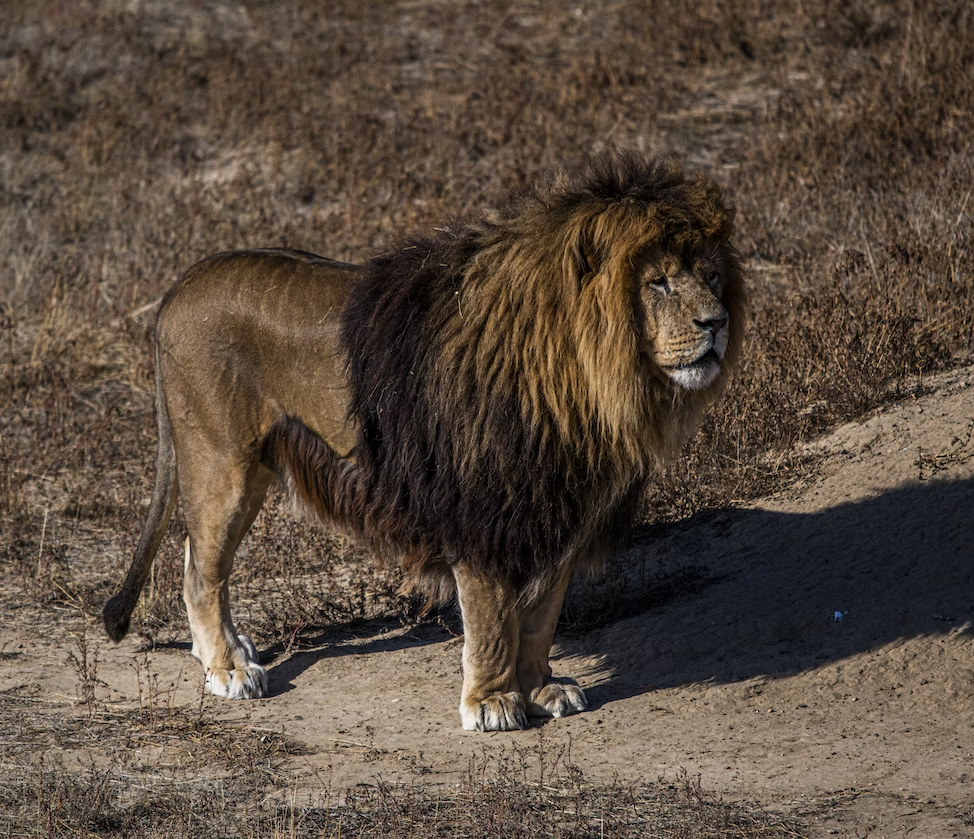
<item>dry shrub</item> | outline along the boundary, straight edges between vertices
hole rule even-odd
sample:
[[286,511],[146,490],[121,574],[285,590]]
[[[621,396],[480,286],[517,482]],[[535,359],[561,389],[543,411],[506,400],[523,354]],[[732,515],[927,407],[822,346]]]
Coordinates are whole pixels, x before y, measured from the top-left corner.
[[[16,694],[0,707],[0,719],[11,736],[0,736],[0,833],[28,837],[216,837],[244,835],[256,824],[256,835],[261,835],[261,808],[252,804],[254,791],[273,785],[286,756],[304,753],[302,748],[279,734],[252,731],[213,722],[192,708],[169,707],[165,714],[149,707],[129,712],[109,711],[99,704],[89,705],[87,715],[63,716],[34,698],[20,706]],[[143,763],[138,754],[143,748],[160,753],[159,765]],[[24,754],[41,746],[45,749],[38,755]]]
[[285,805],[255,795],[255,773],[240,770],[218,778],[206,778],[182,768],[173,778],[162,772],[125,766],[100,768],[93,762],[79,771],[56,759],[34,766],[5,762],[0,767],[8,771],[0,785],[0,828],[12,835],[28,837],[158,837],[205,839],[230,836],[340,837],[345,836],[436,838],[440,837],[598,837],[602,839],[633,839],[660,835],[676,839],[719,839],[744,836],[777,839],[801,836],[797,822],[770,814],[746,802],[725,803],[702,789],[699,780],[685,775],[672,782],[587,784],[577,767],[554,768],[539,780],[533,762],[522,754],[501,758],[501,767],[472,766],[465,780],[454,789],[412,783],[359,785],[335,795],[323,793],[314,796],[316,803],[300,804],[294,791],[284,791]]

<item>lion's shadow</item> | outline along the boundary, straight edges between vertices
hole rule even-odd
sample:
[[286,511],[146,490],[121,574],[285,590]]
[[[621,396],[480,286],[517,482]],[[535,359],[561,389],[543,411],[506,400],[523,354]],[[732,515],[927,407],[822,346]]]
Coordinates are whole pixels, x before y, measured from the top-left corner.
[[[950,482],[930,480],[883,493],[873,498],[804,514],[737,509],[704,514],[670,528],[653,525],[637,527],[629,548],[613,561],[617,574],[572,591],[569,602],[601,597],[651,596],[653,592],[625,591],[626,582],[612,594],[611,579],[637,580],[656,564],[678,575],[691,569],[688,586],[669,586],[668,599],[640,613],[561,641],[563,664],[555,663],[556,673],[571,666],[570,659],[599,660],[581,675],[593,706],[661,688],[710,682],[729,683],[760,677],[773,678],[807,670],[905,638],[959,632],[970,635],[974,619],[974,479]],[[657,573],[653,585],[668,586],[666,573]]]
[[[661,688],[711,682],[728,683],[759,677],[773,678],[815,668],[905,637],[970,631],[974,621],[974,479],[951,482],[931,481],[889,491],[867,500],[802,515],[740,508],[702,514],[675,525],[639,525],[602,578],[573,585],[559,634],[555,673],[580,678],[594,707]],[[352,629],[333,630],[306,641],[304,650],[288,655],[281,649],[269,649],[272,696],[290,691],[297,676],[322,659],[353,654],[400,650],[448,641],[452,634],[442,625],[424,625],[406,633],[392,631],[398,624],[374,620]]]
[[[402,623],[393,619],[379,618],[359,621],[352,625],[334,628],[302,638],[300,649],[292,652],[279,643],[262,651],[261,660],[269,669],[270,695],[275,696],[290,692],[295,686],[294,681],[318,662],[328,658],[400,651],[449,641],[462,629],[458,618],[448,621],[444,619],[437,622],[426,622],[404,630]],[[455,628],[447,625],[455,622]]]

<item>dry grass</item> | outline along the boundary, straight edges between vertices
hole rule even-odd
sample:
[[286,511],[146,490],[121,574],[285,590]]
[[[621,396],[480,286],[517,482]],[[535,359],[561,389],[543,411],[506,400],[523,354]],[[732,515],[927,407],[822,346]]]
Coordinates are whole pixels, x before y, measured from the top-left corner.
[[0,833],[21,837],[194,837],[387,837],[580,837],[698,839],[744,836],[780,839],[800,836],[797,824],[744,803],[724,803],[703,791],[699,779],[684,775],[675,782],[588,784],[567,752],[547,753],[541,736],[539,746],[471,760],[461,783],[451,787],[425,785],[420,778],[407,783],[362,785],[333,791],[326,779],[317,779],[318,794],[300,793],[281,772],[283,763],[303,748],[277,733],[250,731],[209,721],[200,711],[184,708],[145,707],[136,713],[100,709],[92,716],[64,716],[29,696],[13,695],[0,705],[0,721],[6,734],[0,741]]
[[[767,2],[596,2],[571,7],[549,0],[490,10],[474,2],[318,3],[11,0],[0,6],[0,596],[9,615],[49,616],[51,604],[96,612],[135,543],[150,485],[154,430],[147,332],[153,305],[181,271],[207,252],[252,245],[292,245],[344,259],[364,259],[405,230],[480,210],[550,167],[611,144],[671,152],[715,175],[738,205],[739,243],[755,290],[746,366],[721,406],[647,500],[648,521],[672,520],[776,489],[806,467],[795,445],[892,397],[922,390],[924,375],[969,357],[974,349],[974,199],[974,10],[962,0],[939,3],[810,0],[783,12]],[[292,524],[279,497],[259,522],[239,563],[237,598],[261,638],[284,645],[321,626],[383,614],[409,619],[409,608],[350,546],[303,523]],[[138,803],[121,797],[123,769],[96,766],[87,775],[40,765],[22,781],[57,836],[77,795],[94,790],[90,831],[140,836]],[[183,634],[178,526],[157,563],[140,622],[149,639]],[[353,830],[373,832],[390,813],[459,813],[459,804],[416,790],[373,790],[346,803]],[[654,792],[587,791],[578,832],[595,834],[593,806],[622,814]],[[211,812],[228,819],[235,808],[191,785],[153,812]],[[480,811],[504,815],[490,796],[523,804],[532,789],[470,783]],[[329,835],[329,809],[300,811],[300,835]],[[263,824],[282,834],[292,829],[290,810]],[[642,609],[654,596],[643,591],[629,605]],[[189,832],[191,825],[173,822],[172,836]],[[543,830],[562,829],[549,811]],[[607,835],[637,835],[631,824]]]
[[246,828],[250,812],[260,812],[258,792],[280,783],[279,767],[288,756],[301,753],[301,747],[276,733],[248,731],[207,720],[198,710],[147,702],[139,711],[117,711],[98,704],[83,714],[65,715],[37,698],[7,694],[0,706],[0,716],[5,734],[0,740],[0,828],[5,836],[105,836],[120,837],[264,835],[231,827]]

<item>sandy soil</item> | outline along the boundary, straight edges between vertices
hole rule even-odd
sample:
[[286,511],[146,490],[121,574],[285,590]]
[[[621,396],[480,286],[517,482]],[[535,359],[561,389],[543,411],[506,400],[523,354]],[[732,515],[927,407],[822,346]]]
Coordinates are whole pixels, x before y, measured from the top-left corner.
[[[634,569],[703,568],[702,584],[648,612],[559,643],[554,670],[578,678],[592,700],[590,712],[519,733],[478,735],[459,729],[460,641],[437,627],[342,636],[270,662],[271,698],[244,703],[206,699],[213,714],[289,735],[313,748],[289,767],[307,788],[416,777],[452,782],[474,759],[491,759],[519,747],[569,748],[586,777],[657,780],[688,772],[725,799],[744,797],[805,818],[812,836],[945,837],[974,836],[974,562],[974,368],[962,368],[929,383],[932,392],[900,402],[861,422],[840,428],[816,447],[824,457],[809,476],[782,495],[670,527],[638,530],[625,558]],[[31,683],[69,705],[77,699],[76,674],[65,664],[68,639],[16,636],[17,627],[0,627],[0,649],[18,649],[16,668],[0,666],[0,690]],[[108,701],[133,701],[136,691],[135,661],[144,658],[134,638],[116,647],[100,643],[98,675],[107,685]],[[200,688],[200,673],[183,646],[150,653],[152,671],[177,684],[175,701],[191,701]]]

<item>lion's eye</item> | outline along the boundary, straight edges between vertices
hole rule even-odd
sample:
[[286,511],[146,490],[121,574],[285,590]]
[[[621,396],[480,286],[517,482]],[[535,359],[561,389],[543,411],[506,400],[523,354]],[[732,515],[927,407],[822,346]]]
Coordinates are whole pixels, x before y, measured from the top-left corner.
[[671,291],[669,282],[666,276],[662,276],[649,282],[650,286],[662,294],[667,294]]
[[708,285],[715,290],[720,286],[720,276],[718,272],[714,271],[710,272],[707,278]]

